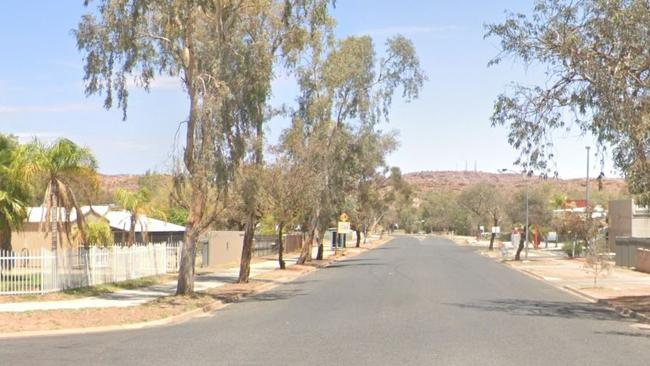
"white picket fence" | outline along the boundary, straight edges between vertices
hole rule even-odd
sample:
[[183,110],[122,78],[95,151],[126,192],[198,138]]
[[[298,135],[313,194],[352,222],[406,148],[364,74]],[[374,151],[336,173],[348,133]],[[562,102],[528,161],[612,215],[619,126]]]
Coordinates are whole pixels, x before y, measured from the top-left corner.
[[158,244],[141,244],[130,246],[117,245],[106,248],[96,247],[60,250],[55,253],[47,249],[17,252],[0,251],[0,295],[33,294],[40,294],[68,289],[78,288],[163,274],[177,271],[180,260],[182,243],[171,244],[160,243]]

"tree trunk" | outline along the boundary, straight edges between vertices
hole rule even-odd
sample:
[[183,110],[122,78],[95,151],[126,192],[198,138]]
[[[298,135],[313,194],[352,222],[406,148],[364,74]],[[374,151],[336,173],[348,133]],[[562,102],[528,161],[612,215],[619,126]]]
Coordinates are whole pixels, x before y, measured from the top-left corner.
[[58,211],[58,205],[57,186],[55,182],[50,182],[51,186],[50,200],[51,200],[50,208],[53,216],[50,223],[51,227],[51,236],[52,234],[51,243],[51,248],[54,253],[56,253],[58,249],[58,220],[59,216]]
[[521,252],[524,248],[525,236],[525,230],[521,235],[519,242],[518,248],[515,255],[515,260],[519,261]]
[[11,227],[7,224],[3,225],[5,226],[0,227],[0,250],[9,251],[13,250],[12,249],[11,241],[12,235]]
[[364,244],[368,243],[367,242],[368,230],[368,225],[364,224],[363,227],[364,240],[363,238]]
[[283,233],[284,224],[280,222],[279,226],[278,239],[278,260],[279,268],[282,269],[286,269],[286,265],[284,260],[283,257],[284,246]]
[[[259,186],[256,182],[251,185],[252,190],[244,200],[247,204],[245,204],[247,217],[242,254],[240,262],[240,270],[238,283],[249,283],[250,267],[252,257],[255,229],[257,222],[258,202]],[[257,120],[256,127],[256,135],[254,147],[254,161],[255,173],[261,172],[264,165],[263,154],[263,146],[264,142],[263,133],[263,126],[264,120],[262,115],[259,115],[260,119]],[[260,177],[256,174],[246,178],[256,180]]]
[[315,228],[313,228],[308,231],[307,236],[302,248],[301,253],[296,263],[301,265],[308,261],[311,261],[312,249],[314,238],[315,232]]
[[136,217],[133,215],[131,215],[130,220],[130,228],[128,237],[127,242],[128,246],[132,246],[135,242],[135,233]]
[[198,233],[195,229],[192,222],[190,220],[187,225],[182,250],[179,270],[176,295],[191,295],[194,291],[194,277],[196,242]]
[[[11,252],[12,248],[11,243],[11,239],[12,235],[11,228],[7,223],[5,227],[0,227],[0,251],[4,251]],[[12,261],[0,261],[0,265],[2,265],[1,269],[5,269],[10,270],[12,265]]]
[[356,248],[359,248],[361,243],[361,231],[358,226],[355,227],[356,237]]
[[[491,234],[489,248],[490,251],[493,250],[493,246],[496,235],[495,229],[494,228]],[[498,225],[498,218],[496,217],[494,217],[494,222],[493,220],[494,225],[492,226],[497,227]]]
[[312,249],[315,231],[317,228],[317,224],[319,219],[320,213],[319,207],[314,214],[310,221],[308,230],[307,239],[303,244],[300,255],[296,263],[301,265],[308,261],[311,261]]
[[317,257],[315,258],[318,260],[323,260],[324,254],[324,241],[323,243],[324,234],[318,231],[318,228],[315,232],[315,239],[318,245]]
[[254,236],[255,228],[255,220],[252,216],[248,218],[248,222],[245,228],[244,238],[240,263],[240,269],[239,274],[238,283],[248,283],[250,274],[250,266],[252,257]]

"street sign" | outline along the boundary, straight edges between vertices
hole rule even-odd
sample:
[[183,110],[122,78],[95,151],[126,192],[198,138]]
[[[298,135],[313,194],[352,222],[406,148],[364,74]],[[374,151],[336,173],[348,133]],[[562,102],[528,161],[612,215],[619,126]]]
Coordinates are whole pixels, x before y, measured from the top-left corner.
[[492,233],[497,234],[501,233],[500,232],[500,227],[498,226],[494,226],[496,227],[492,227]]
[[349,218],[347,214],[346,213],[342,213],[340,216],[340,221],[345,222],[349,222]]
[[349,222],[339,221],[337,227],[337,234],[348,234],[350,231],[350,224]]

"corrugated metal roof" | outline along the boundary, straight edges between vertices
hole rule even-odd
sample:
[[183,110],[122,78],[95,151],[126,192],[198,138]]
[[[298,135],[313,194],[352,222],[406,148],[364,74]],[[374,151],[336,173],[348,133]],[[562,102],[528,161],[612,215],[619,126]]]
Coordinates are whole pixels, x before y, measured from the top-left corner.
[[[150,233],[159,232],[185,232],[185,227],[171,223],[141,215],[138,221],[135,225],[135,232],[141,232],[145,231]],[[131,216],[128,211],[121,210],[117,211],[108,211],[104,217],[109,220],[109,225],[113,228],[126,231],[130,231],[131,223],[130,225]]]
[[[99,216],[107,219],[110,227],[116,229],[130,231],[130,212],[123,210],[111,210],[111,205],[94,205],[92,206],[83,206],[80,208],[82,213],[85,215],[89,214],[91,211]],[[185,232],[185,227],[171,223],[141,215],[135,227],[135,232],[141,232],[145,231],[150,233],[161,232]],[[43,220],[45,212],[45,207],[32,207],[28,208],[28,214],[27,223],[39,223]],[[58,212],[60,221],[65,220],[65,210],[59,207]],[[76,210],[72,210],[70,217],[71,222],[76,221]]]

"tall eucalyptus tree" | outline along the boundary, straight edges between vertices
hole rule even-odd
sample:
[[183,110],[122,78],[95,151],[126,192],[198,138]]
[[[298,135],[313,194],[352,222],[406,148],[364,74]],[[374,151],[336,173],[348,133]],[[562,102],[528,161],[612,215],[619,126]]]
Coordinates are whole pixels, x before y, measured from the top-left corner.
[[[183,167],[175,182],[180,196],[187,197],[188,217],[177,289],[177,295],[193,293],[195,252],[197,239],[216,219],[238,166],[253,141],[252,159],[258,166],[262,160],[263,125],[276,51],[290,59],[297,57],[295,51],[309,36],[312,31],[327,21],[328,0],[100,0],[95,11],[84,15],[75,33],[78,47],[85,55],[86,94],[105,94],[105,107],[110,108],[115,104],[122,109],[125,120],[131,80],[148,91],[153,79],[163,74],[180,77],[189,101],[185,132]],[[249,250],[244,249],[241,273],[248,279]],[[250,198],[250,208],[249,228],[254,227],[255,198]]]
[[650,63],[650,3],[646,0],[537,0],[530,16],[511,13],[503,23],[487,25],[486,37],[495,37],[500,41],[501,51],[489,64],[496,64],[507,57],[544,69],[548,80],[542,85],[529,86],[517,83],[508,91],[498,96],[494,104],[493,126],[506,125],[509,129],[508,142],[521,153],[517,162],[526,171],[538,170],[546,174],[553,174],[552,163],[554,159],[553,137],[554,131],[576,130],[583,134],[593,134],[602,149],[612,149],[615,164],[624,173],[631,193],[637,194],[641,203],[650,203]]
[[401,96],[408,101],[417,98],[426,78],[421,68],[412,42],[401,35],[386,40],[386,56],[377,61],[372,39],[367,36],[346,38],[335,43],[323,57],[324,50],[313,53],[309,64],[302,67],[300,71],[301,94],[298,100],[299,106],[294,116],[294,128],[301,128],[308,144],[319,136],[325,140],[318,142],[322,149],[310,149],[319,152],[320,156],[315,161],[322,175],[322,186],[308,221],[308,239],[299,259],[299,263],[303,263],[309,259],[314,238],[322,237],[323,224],[331,218],[324,214],[335,195],[338,186],[346,179],[345,174],[347,140],[364,128],[374,128],[379,123],[388,119],[394,95],[401,89]]

